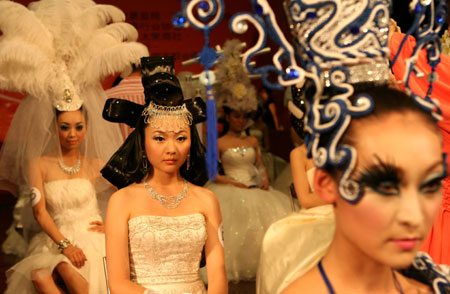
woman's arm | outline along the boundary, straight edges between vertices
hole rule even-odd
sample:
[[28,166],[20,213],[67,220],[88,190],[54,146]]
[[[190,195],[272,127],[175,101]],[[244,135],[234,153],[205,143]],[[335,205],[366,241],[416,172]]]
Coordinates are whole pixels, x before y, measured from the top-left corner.
[[225,184],[229,184],[233,185],[237,187],[244,188],[249,188],[248,186],[242,183],[235,181],[232,180],[222,175],[217,175],[214,181],[217,183]]
[[106,244],[106,256],[109,286],[111,294],[121,294],[125,293],[130,294],[143,294],[146,289],[138,284],[131,282],[130,277],[128,247],[128,233],[129,207],[129,201],[127,193],[123,190],[119,190],[112,195],[109,201],[107,211],[105,224]]
[[210,191],[202,188],[204,195],[205,212],[206,222],[207,238],[205,246],[205,250],[208,282],[208,293],[215,294],[219,294],[228,293],[228,284],[226,276],[222,230],[222,218],[219,203],[216,196]]
[[262,171],[263,171],[263,176],[264,178],[261,185],[258,187],[264,190],[268,190],[269,188],[270,183],[269,182],[269,178],[265,167],[261,157],[259,145],[258,140],[254,137],[249,136],[248,138],[249,138],[251,145],[255,148],[256,156],[256,162],[255,162],[258,168]]
[[299,203],[302,208],[310,208],[322,205],[329,204],[324,201],[317,195],[311,191],[307,178],[306,169],[306,162],[307,158],[306,153],[306,149],[304,145],[298,147],[291,151],[290,156],[290,162],[294,186],[297,197]]
[[[32,190],[31,197],[33,213],[36,220],[39,224],[44,232],[58,245],[62,240],[66,240],[66,238],[59,230],[46,208],[46,204],[43,186],[43,172],[44,168],[42,159],[36,159],[30,163],[30,170],[29,170],[31,182],[31,188]],[[71,262],[75,267],[80,268],[84,265],[85,261],[87,260],[82,250],[73,244],[71,244],[62,250],[62,252]]]
[[274,102],[268,104],[268,107],[272,115],[276,131],[277,130],[282,130],[281,125],[280,127],[276,111],[276,106]]

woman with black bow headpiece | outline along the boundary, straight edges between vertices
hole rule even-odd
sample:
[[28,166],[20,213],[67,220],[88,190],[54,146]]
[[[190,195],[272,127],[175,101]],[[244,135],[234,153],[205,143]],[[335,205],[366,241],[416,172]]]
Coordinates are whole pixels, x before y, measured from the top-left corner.
[[[136,128],[102,171],[104,176],[118,187],[124,187],[112,196],[108,206],[106,221],[106,243],[108,276],[111,293],[206,293],[205,287],[199,276],[199,267],[203,246],[205,251],[208,279],[208,291],[212,293],[227,293],[227,287],[221,229],[221,214],[218,200],[213,193],[199,186],[207,182],[204,157],[204,148],[201,144],[194,124],[205,117],[201,105],[198,100],[184,101],[179,82],[173,72],[173,57],[148,57],[141,60],[146,103],[142,112],[137,108],[130,112],[138,113],[134,120],[128,118],[128,123],[135,124]],[[107,117],[114,117],[113,110],[123,103],[116,99],[106,106]]]

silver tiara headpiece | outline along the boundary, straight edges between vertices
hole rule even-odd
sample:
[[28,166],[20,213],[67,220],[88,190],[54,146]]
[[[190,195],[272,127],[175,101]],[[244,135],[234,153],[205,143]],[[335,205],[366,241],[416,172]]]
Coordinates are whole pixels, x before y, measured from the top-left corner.
[[158,65],[151,69],[151,70],[147,68],[142,68],[142,74],[147,76],[151,76],[157,73],[163,73],[174,74],[174,70],[172,66],[168,65]]
[[193,119],[192,114],[189,112],[184,103],[179,106],[163,106],[150,102],[148,106],[143,110],[142,114],[145,118],[144,117],[144,122],[154,128],[159,129],[166,131],[170,131],[182,129],[188,126],[192,125]]

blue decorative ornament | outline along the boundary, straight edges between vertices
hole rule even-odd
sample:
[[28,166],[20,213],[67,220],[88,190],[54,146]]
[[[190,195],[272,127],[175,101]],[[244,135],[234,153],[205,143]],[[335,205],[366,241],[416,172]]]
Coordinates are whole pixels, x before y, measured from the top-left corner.
[[199,3],[199,7],[205,11],[207,11],[209,9],[209,5],[207,1],[203,1]]
[[[246,32],[248,27],[247,23],[252,24],[259,31],[259,37],[255,45],[245,52],[244,51],[243,62],[250,74],[260,75],[265,86],[272,89],[281,89],[286,86],[294,85],[303,81],[306,73],[305,70],[298,65],[295,56],[295,51],[293,47],[284,36],[277,22],[273,11],[267,1],[261,1],[253,0],[251,1],[255,14],[241,12],[234,15],[230,21],[230,27],[232,31],[238,34],[242,34]],[[273,64],[256,67],[250,65],[253,58],[258,52],[266,46],[267,35],[279,46],[278,51],[272,57]],[[274,83],[268,79],[270,74],[278,76],[278,80]],[[294,76],[287,74],[286,68],[293,72],[298,72]],[[287,67],[282,67],[285,63]]]
[[187,24],[185,16],[184,17],[182,13],[177,13],[172,17],[172,21],[173,25],[177,28],[182,28]]
[[[200,63],[205,69],[207,84],[206,97],[207,95],[207,148],[206,153],[207,169],[210,180],[214,180],[218,172],[218,156],[217,133],[217,129],[216,108],[214,96],[211,87],[211,79],[209,71],[212,67],[217,59],[221,55],[217,51],[210,47],[209,40],[209,35],[212,29],[222,20],[224,11],[224,4],[223,0],[213,0],[209,1],[201,0],[192,0],[190,1],[182,0],[182,10],[190,26],[200,31],[202,31],[205,37],[205,43],[201,51],[197,56]],[[193,12],[196,10],[196,14]]]

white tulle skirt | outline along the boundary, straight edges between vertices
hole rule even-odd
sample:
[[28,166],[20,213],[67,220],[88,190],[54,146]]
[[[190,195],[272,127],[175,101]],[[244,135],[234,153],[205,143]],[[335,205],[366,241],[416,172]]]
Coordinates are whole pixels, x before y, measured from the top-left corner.
[[209,183],[205,186],[216,194],[219,200],[223,219],[224,239],[225,256],[227,275],[228,281],[251,280],[255,279],[258,266],[261,245],[265,232],[272,223],[288,215],[292,210],[289,196],[271,188],[268,191],[259,189],[246,189],[224,184]]
[[[7,282],[7,289],[5,294],[30,294],[37,293],[31,280],[31,272],[36,269],[45,269],[52,272],[59,263],[66,262],[71,265],[70,260],[58,251],[56,244],[50,239],[46,233],[41,232],[32,239],[28,248],[28,252],[26,257],[12,267],[6,272]],[[82,249],[87,259],[85,265],[80,269],[73,267],[89,284],[89,294],[102,294],[107,293],[105,274],[103,264],[103,256],[105,256],[105,241],[104,234],[88,231],[89,222],[99,219],[93,219],[77,223],[75,227],[71,225],[64,226],[59,228],[62,233],[78,247]]]

